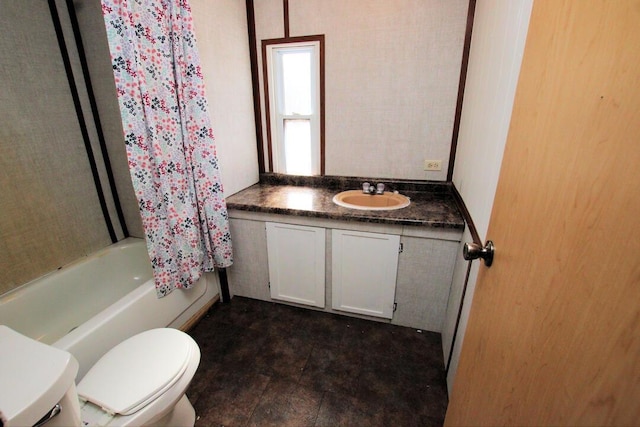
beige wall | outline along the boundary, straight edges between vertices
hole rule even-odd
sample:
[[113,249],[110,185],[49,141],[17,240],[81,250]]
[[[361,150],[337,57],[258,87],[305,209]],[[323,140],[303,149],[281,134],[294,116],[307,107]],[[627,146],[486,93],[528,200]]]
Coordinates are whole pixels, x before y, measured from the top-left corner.
[[[446,180],[467,15],[468,0],[437,1],[433,0],[289,0],[290,36],[325,34],[326,50],[326,174],[331,175]],[[283,0],[257,0],[255,4],[257,44],[263,39],[284,37]],[[425,172],[422,167],[425,159],[443,160],[443,170],[439,172]]]
[[191,0],[199,53],[205,81],[210,114],[212,121],[225,196],[233,194],[259,181],[258,164],[253,107],[253,98],[245,2],[237,0]]

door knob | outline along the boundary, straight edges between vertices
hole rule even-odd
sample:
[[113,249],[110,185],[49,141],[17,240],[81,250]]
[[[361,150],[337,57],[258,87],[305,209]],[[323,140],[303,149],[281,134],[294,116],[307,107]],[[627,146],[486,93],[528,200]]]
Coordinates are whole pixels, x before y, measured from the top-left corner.
[[488,240],[484,247],[476,243],[465,243],[463,249],[463,256],[465,260],[474,260],[479,258],[483,259],[486,266],[489,267],[492,265],[495,248],[493,242],[490,240]]

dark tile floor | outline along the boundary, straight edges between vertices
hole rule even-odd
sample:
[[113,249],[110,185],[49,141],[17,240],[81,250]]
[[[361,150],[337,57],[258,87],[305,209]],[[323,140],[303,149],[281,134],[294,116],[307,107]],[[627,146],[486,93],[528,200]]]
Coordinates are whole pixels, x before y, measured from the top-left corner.
[[442,425],[447,405],[447,397],[440,334],[426,332],[420,333],[413,329],[239,297],[235,297],[229,304],[217,304],[190,332],[200,346],[202,355],[199,368],[187,393],[197,412],[196,426],[430,426]]

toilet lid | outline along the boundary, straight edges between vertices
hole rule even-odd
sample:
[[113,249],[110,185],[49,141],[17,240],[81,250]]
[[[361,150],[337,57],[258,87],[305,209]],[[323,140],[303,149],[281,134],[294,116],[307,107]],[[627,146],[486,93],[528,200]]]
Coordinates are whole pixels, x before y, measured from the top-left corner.
[[195,343],[191,337],[184,333],[174,329],[163,328],[145,331],[122,342],[108,352],[94,365],[77,386],[78,397],[99,406],[109,413],[124,415],[129,415],[141,409],[169,389],[181,376],[187,368]]

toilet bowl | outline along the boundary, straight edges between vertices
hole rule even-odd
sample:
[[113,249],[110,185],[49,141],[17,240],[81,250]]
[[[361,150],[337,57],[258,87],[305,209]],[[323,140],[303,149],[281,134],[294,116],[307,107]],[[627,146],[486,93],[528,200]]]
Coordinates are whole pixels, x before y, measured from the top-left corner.
[[123,341],[104,355],[88,372],[76,386],[74,379],[79,365],[70,353],[44,344],[22,335],[0,324],[0,415],[5,426],[35,425],[53,409],[54,414],[46,424],[47,427],[96,425],[105,426],[193,426],[195,422],[195,411],[185,395],[185,391],[194,375],[200,360],[200,349],[190,336],[178,330],[166,328],[148,330]]

